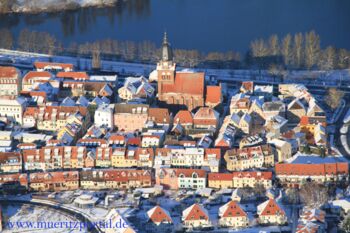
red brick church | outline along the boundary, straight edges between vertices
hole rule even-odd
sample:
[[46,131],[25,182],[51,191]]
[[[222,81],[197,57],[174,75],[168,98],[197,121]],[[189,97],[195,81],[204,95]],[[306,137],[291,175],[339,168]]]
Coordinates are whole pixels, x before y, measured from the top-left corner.
[[[162,48],[162,57],[160,61],[157,65],[158,85],[158,100],[169,105],[186,106],[188,110],[192,110],[198,107],[206,105],[205,104],[206,91],[205,86],[205,77],[204,73],[200,72],[186,72],[176,71],[176,65],[173,60],[173,56],[171,47],[167,40],[167,36],[165,32],[164,36]],[[221,101],[221,87],[218,93],[207,93],[208,96],[218,96],[217,101],[219,105]]]

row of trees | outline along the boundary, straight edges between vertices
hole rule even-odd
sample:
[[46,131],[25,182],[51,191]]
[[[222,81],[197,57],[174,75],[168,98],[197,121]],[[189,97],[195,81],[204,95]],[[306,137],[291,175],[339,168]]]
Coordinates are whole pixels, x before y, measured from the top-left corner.
[[[226,52],[216,52],[202,53],[197,50],[174,49],[175,60],[179,65],[189,67],[198,67],[200,66],[220,68],[249,68],[258,66],[260,68],[269,69],[273,73],[278,73],[282,70],[297,69],[318,69],[329,70],[337,68],[341,69],[350,67],[350,52],[344,49],[337,49],[330,47],[321,50],[320,43],[320,37],[313,31],[304,34],[299,33],[292,36],[289,34],[280,40],[277,35],[273,35],[266,41],[262,39],[254,40],[251,44],[250,49],[244,60],[241,60],[240,54],[232,51]],[[94,42],[81,44],[73,43],[67,47],[63,47],[61,42],[48,33],[44,32],[31,31],[27,29],[22,29],[16,41],[9,29],[2,29],[0,32],[0,48],[12,49],[12,48],[30,52],[46,53],[52,55],[59,55],[61,54],[102,59],[132,61],[136,61],[148,63],[154,63],[159,60],[160,50],[155,43],[148,41],[138,42],[113,40],[107,39]]]
[[[46,53],[52,55],[59,55],[61,54],[85,57],[99,58],[113,60],[138,61],[148,63],[156,63],[160,57],[160,48],[157,48],[155,43],[148,41],[139,42],[139,43],[131,41],[123,41],[107,39],[94,42],[80,44],[74,43],[71,44],[67,47],[63,47],[59,40],[48,33],[44,32],[31,31],[27,29],[23,29],[20,33],[16,42],[11,32],[7,29],[2,29],[0,32],[2,36],[0,39],[0,48],[12,49],[12,48],[30,52]],[[240,54],[231,51],[224,53],[219,52],[201,53],[197,50],[174,49],[175,60],[180,66],[194,67],[202,65],[211,65],[215,67],[226,67],[237,68],[240,64]]]
[[316,69],[329,70],[337,68],[342,69],[347,68],[350,63],[349,58],[350,52],[344,49],[336,49],[331,46],[321,50],[320,41],[320,37],[315,31],[311,31],[304,34],[300,33],[294,34],[295,35],[288,34],[281,39],[279,39],[277,35],[272,35],[268,40],[258,39],[251,42],[250,48],[250,52],[247,57],[247,62],[251,65],[258,65],[259,67],[266,68],[272,65],[282,65],[287,69]]

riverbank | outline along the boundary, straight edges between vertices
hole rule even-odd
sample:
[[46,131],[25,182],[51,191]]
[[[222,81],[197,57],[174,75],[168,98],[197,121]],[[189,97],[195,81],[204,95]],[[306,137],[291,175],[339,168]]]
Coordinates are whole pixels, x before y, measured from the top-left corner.
[[72,10],[80,8],[89,7],[103,7],[112,6],[119,0],[38,0],[34,1],[30,0],[4,0],[0,2],[0,13],[36,13],[51,12],[55,12],[65,10]]

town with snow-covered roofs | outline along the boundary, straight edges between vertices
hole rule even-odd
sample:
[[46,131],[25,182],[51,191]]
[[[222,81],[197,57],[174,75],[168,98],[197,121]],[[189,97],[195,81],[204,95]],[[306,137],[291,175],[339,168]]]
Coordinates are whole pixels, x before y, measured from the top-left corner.
[[[266,84],[247,80],[227,84],[223,81],[213,82],[205,73],[177,67],[171,47],[165,32],[160,53],[160,59],[153,71],[146,75],[132,76],[116,73],[99,73],[77,69],[74,64],[39,60],[32,62],[31,69],[12,66],[0,66],[0,203],[21,201],[38,205],[43,204],[74,213],[87,221],[99,221],[111,219],[128,227],[113,230],[94,227],[91,232],[280,232],[312,233],[338,232],[340,222],[346,217],[350,210],[349,170],[347,137],[349,120],[348,103],[343,99],[336,110],[329,110],[318,90],[299,83]],[[5,208],[2,212],[0,226],[6,226]]]

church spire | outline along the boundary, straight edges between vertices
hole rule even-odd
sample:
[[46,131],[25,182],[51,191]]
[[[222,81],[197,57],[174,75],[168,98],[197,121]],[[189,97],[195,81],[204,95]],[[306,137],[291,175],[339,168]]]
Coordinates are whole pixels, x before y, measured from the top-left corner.
[[163,45],[166,44],[168,44],[167,37],[167,33],[165,30],[163,38]]
[[165,62],[171,61],[173,60],[173,56],[171,47],[169,43],[168,44],[167,34],[168,33],[164,32],[163,42],[162,49],[162,61],[167,61]]

